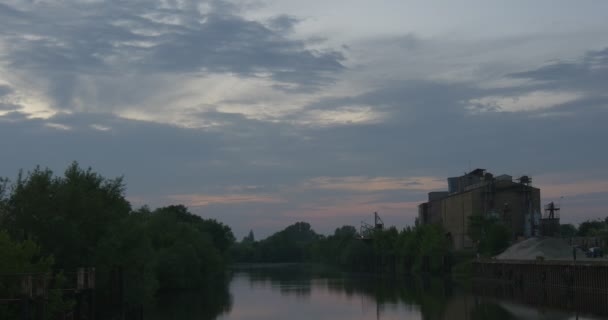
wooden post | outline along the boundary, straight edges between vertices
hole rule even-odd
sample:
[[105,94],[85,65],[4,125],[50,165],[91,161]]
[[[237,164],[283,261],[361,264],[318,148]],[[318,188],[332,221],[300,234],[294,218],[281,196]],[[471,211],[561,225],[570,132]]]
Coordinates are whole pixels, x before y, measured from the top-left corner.
[[85,287],[85,275],[84,268],[78,268],[77,271],[77,291],[80,291],[84,289]]

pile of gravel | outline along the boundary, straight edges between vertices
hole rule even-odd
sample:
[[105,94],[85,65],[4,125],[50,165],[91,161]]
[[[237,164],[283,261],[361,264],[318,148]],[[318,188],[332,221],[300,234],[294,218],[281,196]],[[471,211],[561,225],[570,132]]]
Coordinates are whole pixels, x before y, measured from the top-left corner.
[[[531,238],[520,242],[513,245],[497,256],[496,259],[501,260],[534,260],[541,255],[546,260],[573,260],[573,251],[572,246],[562,239],[546,237],[548,238]],[[582,250],[576,249],[577,251],[576,256],[577,260],[588,260]]]

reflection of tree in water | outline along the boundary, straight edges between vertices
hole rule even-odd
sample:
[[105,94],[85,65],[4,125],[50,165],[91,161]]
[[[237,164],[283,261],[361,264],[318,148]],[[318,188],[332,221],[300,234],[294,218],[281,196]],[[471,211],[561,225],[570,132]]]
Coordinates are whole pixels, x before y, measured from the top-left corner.
[[308,267],[300,265],[282,265],[259,267],[242,267],[237,270],[247,272],[251,286],[262,285],[269,285],[280,290],[281,294],[290,295],[294,295],[300,297],[308,297],[311,293],[313,271]]
[[398,279],[387,277],[363,276],[365,277],[334,279],[328,282],[328,289],[335,292],[344,293],[350,296],[355,295],[367,296],[376,302],[378,310],[379,317],[386,305],[401,305],[414,306],[418,307],[424,319],[441,319],[445,313],[446,304],[452,294],[451,283],[447,282],[440,278],[418,277],[413,277]]
[[223,279],[217,279],[217,281],[210,282],[204,289],[192,291],[164,292],[159,295],[158,300],[155,306],[146,311],[145,319],[160,320],[160,319],[207,320],[215,319],[220,315],[230,312],[232,305],[232,297],[229,290],[229,284],[231,280],[232,276],[227,276]]
[[426,277],[422,278],[417,277],[397,279],[393,277],[383,277],[367,274],[358,274],[346,273],[322,267],[295,265],[277,267],[257,267],[238,269],[247,273],[251,285],[269,285],[280,290],[282,294],[306,295],[310,295],[315,288],[324,288],[334,294],[346,295],[348,297],[362,296],[367,298],[375,303],[380,318],[383,309],[387,306],[403,305],[412,306],[417,306],[425,319],[442,319],[445,314],[446,303],[452,295],[452,284],[441,279]]

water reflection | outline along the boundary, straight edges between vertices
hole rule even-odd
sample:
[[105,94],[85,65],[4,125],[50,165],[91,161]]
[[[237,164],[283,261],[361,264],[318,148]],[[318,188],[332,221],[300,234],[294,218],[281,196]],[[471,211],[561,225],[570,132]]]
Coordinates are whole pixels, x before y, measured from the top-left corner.
[[156,305],[146,309],[144,319],[159,320],[168,320],[172,319],[189,320],[209,320],[216,319],[219,315],[230,312],[233,303],[232,296],[229,290],[232,279],[232,275],[228,275],[223,279],[215,279],[209,283],[205,290],[172,292],[166,292],[159,295]]
[[322,268],[295,266],[283,266],[279,268],[251,268],[238,270],[231,286],[234,294],[235,308],[231,313],[224,315],[221,319],[353,319],[430,319],[441,318],[446,304],[446,297],[451,294],[451,285],[445,285],[441,279],[405,279],[383,278],[365,274],[349,274]]
[[[164,307],[150,319],[220,319],[231,320],[242,319],[263,320],[284,319],[323,319],[342,320],[373,319],[465,319],[469,320],[486,319],[599,319],[603,309],[589,311],[600,312],[598,317],[583,316],[575,312],[576,303],[569,303],[565,297],[550,298],[551,291],[544,293],[548,301],[557,301],[557,305],[544,303],[540,300],[526,302],[526,293],[516,289],[481,283],[462,283],[435,278],[423,277],[397,279],[393,277],[380,277],[363,274],[350,274],[324,268],[297,265],[261,266],[234,269],[230,283],[211,290],[211,294],[197,295],[190,293],[159,300]],[[606,296],[594,296],[594,301],[606,303]],[[525,290],[530,295],[536,296],[535,290]]]

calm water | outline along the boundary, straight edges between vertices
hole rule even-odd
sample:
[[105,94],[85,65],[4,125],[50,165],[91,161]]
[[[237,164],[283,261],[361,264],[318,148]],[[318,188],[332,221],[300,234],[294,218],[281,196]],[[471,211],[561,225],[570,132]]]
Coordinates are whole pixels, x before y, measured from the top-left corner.
[[[607,301],[605,296],[581,297],[573,298],[572,293],[561,294],[557,291],[531,288],[521,292],[509,288],[473,283],[463,284],[432,278],[419,278],[401,279],[328,271],[308,266],[284,265],[271,267],[252,267],[235,269],[227,281],[216,285],[205,293],[186,293],[161,298],[156,309],[146,311],[146,319],[161,320],[175,319],[194,320],[220,319],[225,320],[248,319],[254,320],[293,319],[311,320],[408,319],[581,319],[603,319],[605,305]],[[581,311],[580,303],[591,303],[605,303],[596,309]]]

